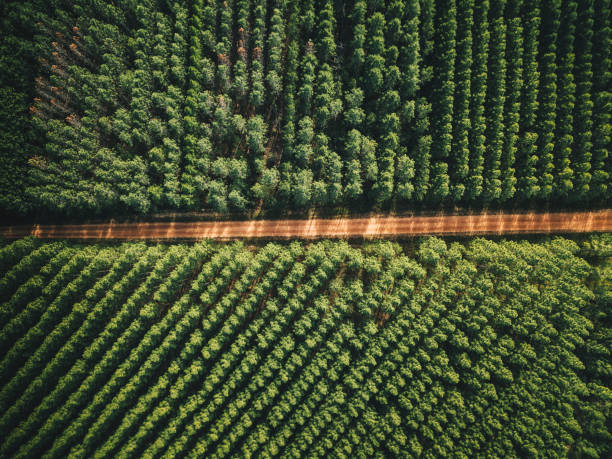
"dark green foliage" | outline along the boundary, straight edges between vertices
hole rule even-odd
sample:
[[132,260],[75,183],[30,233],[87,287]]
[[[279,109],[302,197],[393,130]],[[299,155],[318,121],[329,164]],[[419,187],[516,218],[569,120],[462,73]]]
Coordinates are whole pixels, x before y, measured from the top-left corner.
[[595,199],[610,199],[612,195],[612,187],[610,183],[612,171],[612,157],[610,153],[612,128],[612,23],[611,5],[609,0],[595,1],[595,11],[593,45],[593,79],[594,97],[593,156],[592,166],[593,168],[591,194]]
[[469,169],[469,178],[466,193],[466,201],[476,201],[482,196],[484,180],[483,174],[486,144],[485,129],[485,109],[487,73],[487,63],[490,34],[488,28],[489,0],[475,2],[474,11],[473,57],[473,69],[471,77],[471,91],[470,114],[471,127],[469,139],[470,150]]
[[520,120],[519,125],[519,142],[516,161],[517,193],[520,200],[527,201],[534,199],[538,196],[539,190],[536,165],[538,161],[537,150],[537,144],[538,134],[536,130],[536,116],[538,109],[538,96],[540,81],[540,74],[538,68],[538,52],[541,21],[539,4],[539,0],[525,2],[524,15],[524,24],[523,83],[521,93]]
[[555,178],[554,191],[560,198],[567,198],[573,190],[573,178],[574,174],[571,163],[571,155],[573,139],[572,125],[575,102],[574,64],[575,58],[574,50],[575,24],[577,13],[577,2],[573,1],[563,3],[559,36],[560,40],[557,57],[558,79],[558,93],[556,139],[554,155],[555,159]]
[[555,132],[557,107],[557,69],[556,60],[558,45],[561,5],[561,0],[543,0],[541,4],[542,23],[541,30],[539,60],[540,88],[538,95],[539,102],[537,154],[539,158],[537,167],[538,175],[539,196],[546,199],[553,193],[554,167]]
[[575,72],[576,76],[576,102],[574,112],[574,134],[573,159],[575,174],[574,199],[581,200],[590,194],[592,173],[592,156],[593,102],[591,93],[593,88],[593,71],[592,50],[594,11],[594,0],[585,0],[578,11],[575,46],[577,55]]
[[581,394],[580,403],[576,412],[576,417],[582,428],[584,435],[574,446],[572,455],[576,457],[608,457],[612,452],[612,433],[609,428],[612,417],[612,399],[609,386],[611,365],[612,317],[610,313],[612,305],[612,237],[608,234],[593,236],[583,244],[581,253],[589,260],[597,264],[592,275],[592,288],[596,298],[585,310],[592,324],[592,328],[589,337],[579,344],[577,355],[584,364],[580,375],[587,384],[587,391]]
[[435,26],[436,32],[434,43],[434,87],[432,108],[433,122],[432,162],[431,175],[431,187],[430,191],[433,201],[437,203],[444,202],[450,191],[450,187],[448,174],[449,158],[452,146],[453,107],[454,103],[456,43],[457,23],[456,18],[457,10],[455,0],[436,2],[437,12]]
[[28,159],[37,154],[40,143],[36,136],[36,131],[30,120],[28,109],[32,104],[34,89],[34,80],[37,75],[38,69],[36,58],[40,50],[38,42],[39,36],[32,36],[36,31],[32,24],[47,12],[45,2],[35,1],[30,2],[6,1],[0,7],[0,26],[3,32],[0,41],[0,162],[0,212],[21,213],[28,211],[32,206],[24,197],[24,190],[27,183]]
[[490,33],[488,71],[488,89],[486,110],[487,118],[487,128],[486,133],[487,145],[485,156],[483,200],[488,203],[498,201],[501,197],[501,156],[503,147],[504,125],[504,107],[506,95],[506,26],[504,18],[506,0],[490,0],[489,23]]
[[608,457],[610,453],[610,305],[612,243],[609,235],[598,235],[580,243],[556,237],[539,243],[477,239],[461,244],[428,237],[414,243],[412,258],[396,243],[378,241],[351,248],[346,242],[271,244],[255,249],[239,244],[151,245],[126,243],[120,246],[75,246],[65,243],[35,244],[32,238],[5,245],[0,251],[5,273],[0,282],[13,285],[3,314],[0,392],[0,457],[101,457],[266,456],[283,454],[294,457],[423,456],[501,457],[532,456]]
[[517,155],[521,97],[521,90],[523,83],[523,29],[520,15],[524,0],[508,0],[506,8],[506,15],[508,22],[506,37],[506,59],[507,65],[506,69],[507,85],[504,114],[505,124],[504,141],[502,152],[500,156],[501,182],[500,201],[506,202],[512,199],[516,191],[515,163]]
[[603,205],[610,194],[610,36],[610,0],[411,0],[373,1],[295,0],[161,1],[157,0],[46,2],[38,1],[2,3],[0,146],[0,208],[3,213],[78,217],[120,214],[148,214],[166,210],[238,212],[356,206],[365,209],[426,206],[500,207],[535,202],[589,207]]
[[457,46],[456,81],[453,120],[454,118],[453,144],[451,149],[450,174],[450,180],[453,184],[451,188],[451,198],[454,202],[458,202],[464,197],[469,170],[469,159],[470,155],[469,132],[471,123],[470,119],[471,75],[473,63],[472,54],[473,40],[472,36],[474,0],[457,1]]

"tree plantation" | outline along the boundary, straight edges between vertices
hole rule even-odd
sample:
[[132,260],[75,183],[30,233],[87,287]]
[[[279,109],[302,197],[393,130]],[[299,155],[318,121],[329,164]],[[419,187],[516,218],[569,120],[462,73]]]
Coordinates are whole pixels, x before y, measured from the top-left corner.
[[612,233],[612,167],[612,0],[0,0],[0,451],[0,458],[445,458],[612,458]]
[[33,0],[2,2],[0,49],[0,207],[4,213],[83,216],[150,213],[162,210],[240,212],[266,209],[359,208],[522,207],[534,204],[597,207],[611,201],[612,32],[610,0],[120,0]]
[[225,244],[159,245],[140,243],[81,245],[64,242],[47,243],[29,238],[1,245],[0,309],[0,457],[8,457],[436,457],[610,457],[612,440],[609,430],[611,402],[610,369],[610,296],[612,241],[606,234],[576,242],[558,237],[537,242],[476,239],[462,243],[426,238],[401,246],[396,242],[369,242],[358,248],[342,242],[268,244],[255,249],[238,242]]

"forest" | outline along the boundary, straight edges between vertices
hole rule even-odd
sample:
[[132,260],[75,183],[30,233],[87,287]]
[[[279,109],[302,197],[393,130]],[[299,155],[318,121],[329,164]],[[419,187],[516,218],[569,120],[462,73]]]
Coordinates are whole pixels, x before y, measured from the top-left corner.
[[535,241],[474,239],[455,242],[429,237],[403,243],[380,241],[353,246],[344,241],[270,243],[256,247],[239,242],[222,244],[205,241],[191,245],[146,243],[82,244],[23,239],[1,245],[0,314],[0,457],[386,457],[611,457],[612,436],[609,430],[612,401],[610,382],[612,236],[595,234],[575,241],[558,237]]
[[115,0],[33,0],[2,2],[0,52],[0,209],[10,215],[104,216],[118,214],[144,215],[162,211],[212,211],[223,215],[277,209],[359,208],[367,210],[405,208],[522,208],[535,205],[595,208],[610,202],[612,89],[610,0]]
[[0,0],[0,217],[0,233],[0,458],[440,458],[612,458],[612,232],[612,127],[612,0]]

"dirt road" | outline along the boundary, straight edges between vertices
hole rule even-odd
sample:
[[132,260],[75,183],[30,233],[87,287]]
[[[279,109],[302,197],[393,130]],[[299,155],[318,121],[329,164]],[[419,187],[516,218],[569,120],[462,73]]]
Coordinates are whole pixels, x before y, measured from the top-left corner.
[[216,239],[265,238],[364,238],[430,235],[479,235],[567,233],[606,232],[612,231],[612,209],[602,211],[586,212],[552,213],[454,215],[407,217],[387,217],[293,220],[274,220],[195,222],[112,223],[72,225],[47,225],[0,227],[0,237],[19,238],[31,235],[41,238],[50,239],[179,239],[197,240],[207,238]]

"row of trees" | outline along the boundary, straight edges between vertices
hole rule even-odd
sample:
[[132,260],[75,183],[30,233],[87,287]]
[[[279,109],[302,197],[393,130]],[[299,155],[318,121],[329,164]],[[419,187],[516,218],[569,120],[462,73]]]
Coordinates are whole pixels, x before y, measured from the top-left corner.
[[[3,270],[4,276],[0,281],[0,297],[3,302],[7,300],[13,296],[17,287],[25,281],[33,277],[48,259],[62,248],[62,243],[58,243],[51,245],[45,245],[41,247],[33,239],[27,239],[27,244],[21,244],[11,251],[12,246],[4,249],[2,256],[4,265],[6,269]],[[12,313],[9,309],[6,313]]]
[[[214,456],[296,456],[409,455],[508,456],[568,453],[604,458],[609,454],[607,352],[611,240],[606,234],[587,239],[581,246],[560,237],[540,243],[476,240],[463,244],[427,237],[415,244],[409,257],[397,243],[375,241],[356,249],[343,242],[272,244],[252,250],[239,243],[153,246],[141,243],[110,247],[19,241],[0,248],[0,260],[6,268],[2,281],[16,280],[6,303],[14,306],[3,320],[4,339],[0,393],[1,455],[18,457],[207,455]],[[30,279],[38,279],[38,293],[27,293]]]
[[[175,295],[181,293],[181,288],[187,287],[187,291],[173,301],[172,305],[160,319],[160,313],[165,303],[152,302],[142,324],[136,319],[136,327],[123,328],[122,335],[105,354],[110,360],[102,359],[95,368],[94,374],[80,386],[86,392],[81,396],[90,397],[95,396],[92,403],[79,405],[74,413],[68,416],[60,410],[50,433],[41,438],[36,438],[23,448],[22,453],[27,456],[32,447],[36,450],[42,449],[52,441],[51,454],[59,457],[68,454],[82,454],[90,448],[91,443],[98,442],[104,438],[99,433],[91,430],[93,424],[104,427],[117,418],[119,414],[109,407],[124,406],[132,401],[134,392],[139,390],[148,381],[151,374],[170,363],[166,357],[173,355],[173,350],[182,345],[196,327],[200,317],[199,306],[194,300],[199,292],[207,288],[215,288],[211,278],[227,269],[226,263],[230,263],[231,270],[240,269],[236,263],[231,263],[230,258],[236,254],[236,248],[229,248],[214,254],[203,266],[200,259],[207,251],[199,253],[198,264],[190,263],[186,271],[187,276],[193,275],[194,270],[202,268],[192,283],[175,288]],[[124,354],[126,345],[124,340],[135,334],[134,348]],[[75,437],[84,440],[75,443]]]
[[[56,384],[67,368],[82,352],[89,338],[101,332],[118,306],[125,300],[127,293],[134,289],[140,283],[142,274],[147,272],[157,255],[152,251],[138,260],[143,250],[143,246],[135,246],[126,250],[113,264],[106,275],[100,278],[87,292],[84,299],[73,306],[73,310],[56,326],[43,343],[0,393],[0,402],[4,407],[4,415],[0,420],[0,425],[5,425],[9,422],[20,422],[23,416],[28,414],[30,409],[38,405],[45,394],[44,388],[49,388]],[[75,387],[70,385],[61,385],[61,389],[67,393]],[[22,436],[26,438],[29,432],[25,429]]]
[[[138,338],[145,332],[140,328],[126,335],[133,341],[118,338],[126,331],[124,327],[142,310],[141,316],[144,320],[146,308],[151,306],[144,304],[150,296],[150,291],[155,291],[162,278],[170,274],[170,278],[159,289],[172,284],[172,280],[176,280],[175,273],[181,273],[187,263],[181,262],[181,249],[173,248],[157,261],[151,272],[143,283],[128,296],[123,307],[106,323],[106,327],[92,340],[82,339],[82,357],[71,366],[64,365],[63,374],[54,389],[44,397],[42,401],[29,415],[22,425],[22,433],[30,436],[29,442],[36,444],[42,437],[49,441],[57,430],[58,421],[66,421],[74,411],[86,398],[87,390],[97,386],[93,383],[106,375],[100,375],[102,367],[96,367],[97,362],[105,356],[107,365],[125,357],[127,351],[125,347],[133,346]],[[62,412],[54,412],[54,407],[63,402],[72,407]],[[152,250],[146,256],[158,257],[162,255],[159,250]],[[40,413],[55,413],[47,418]],[[111,298],[110,294],[103,300],[106,304]],[[133,329],[138,322],[134,322],[129,326]],[[148,263],[144,257],[139,263]],[[95,371],[89,371],[93,367]]]
[[[148,212],[164,209],[235,211],[353,205],[441,205],[494,206],[535,201],[597,205],[610,198],[610,0],[484,0],[396,0],[389,2],[277,1],[196,1],[188,8],[180,1],[143,0],[102,4],[79,0],[68,5],[43,2],[8,2],[3,6],[8,33],[0,44],[5,66],[2,116],[8,120],[0,133],[4,168],[2,209],[13,211],[43,210],[62,214]],[[28,71],[15,74],[17,55]]]
[[[45,342],[47,336],[69,311],[80,290],[85,289],[95,282],[99,274],[98,270],[103,270],[109,267],[112,257],[109,251],[99,254],[97,248],[90,248],[81,252],[58,273],[60,289],[43,310],[34,327],[28,329],[25,335],[21,336],[17,342],[7,351],[0,363],[2,370],[2,375],[0,380],[4,383],[11,378],[20,367],[28,354],[37,350],[41,343]],[[37,314],[39,310],[35,308],[32,314]],[[44,361],[38,361],[38,365],[43,365]],[[11,399],[4,401],[9,403]]]
[[[270,245],[261,251],[236,284],[242,284],[243,288],[234,288],[218,301],[214,308],[221,310],[218,317],[225,319],[215,334],[210,324],[202,329],[207,340],[200,350],[203,359],[194,359],[191,363],[180,368],[174,380],[162,375],[156,384],[145,396],[140,398],[136,408],[130,411],[121,427],[125,427],[123,433],[127,434],[134,425],[141,426],[121,448],[117,454],[139,454],[143,446],[151,443],[150,438],[153,432],[144,425],[161,423],[166,419],[180,406],[189,392],[201,386],[205,376],[219,377],[219,371],[233,367],[231,356],[241,356],[241,351],[235,348],[228,350],[228,344],[244,344],[253,334],[240,334],[245,339],[235,342],[239,331],[238,322],[252,316],[270,290],[264,288],[271,287],[270,280],[274,279],[279,283],[297,254],[289,250],[282,252],[278,246]],[[103,455],[113,451],[124,442],[114,434],[113,439],[105,444],[100,450]],[[260,276],[259,284],[253,289],[254,276]],[[158,396],[161,400],[165,395],[164,401],[158,406],[154,397]],[[217,364],[212,369],[208,363],[216,360]],[[269,269],[262,277],[260,269]],[[231,315],[224,317],[225,311],[232,311]],[[143,421],[142,417],[148,412],[148,416]],[[244,298],[243,302],[237,303],[240,298]],[[293,249],[302,250],[298,246]],[[263,324],[258,320],[259,327]]]
[[[0,355],[4,355],[7,350],[8,343],[13,341],[18,336],[36,323],[45,304],[41,299],[42,294],[48,295],[51,290],[49,285],[62,268],[70,262],[75,253],[71,248],[67,247],[57,252],[51,259],[47,259],[48,263],[40,267],[38,273],[30,272],[29,277],[9,299],[3,303],[2,316],[0,321],[3,325],[0,334],[0,345],[2,349]],[[45,250],[53,247],[44,246]],[[37,308],[40,311],[34,312]]]

